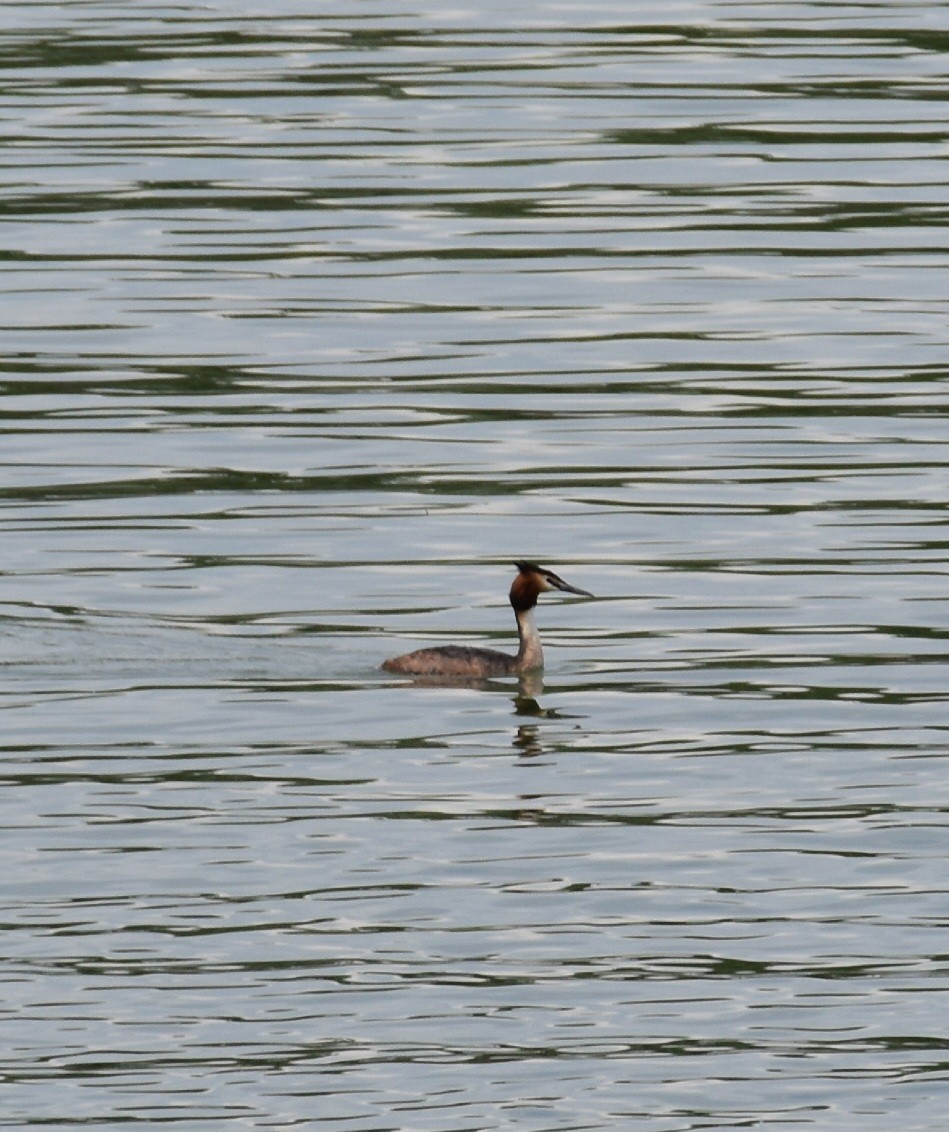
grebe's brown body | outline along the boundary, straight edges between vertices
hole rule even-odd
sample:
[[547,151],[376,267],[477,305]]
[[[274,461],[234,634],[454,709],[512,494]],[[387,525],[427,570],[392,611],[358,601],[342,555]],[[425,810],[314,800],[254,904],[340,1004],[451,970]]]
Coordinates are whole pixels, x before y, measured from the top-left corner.
[[541,669],[544,663],[541,643],[534,621],[534,608],[540,593],[554,589],[589,597],[594,596],[588,591],[572,586],[548,569],[528,562],[516,562],[518,573],[511,587],[509,598],[515,614],[519,639],[519,650],[514,656],[491,649],[452,645],[423,649],[386,660],[381,667],[388,671],[416,676],[485,678],[494,676],[515,675]]

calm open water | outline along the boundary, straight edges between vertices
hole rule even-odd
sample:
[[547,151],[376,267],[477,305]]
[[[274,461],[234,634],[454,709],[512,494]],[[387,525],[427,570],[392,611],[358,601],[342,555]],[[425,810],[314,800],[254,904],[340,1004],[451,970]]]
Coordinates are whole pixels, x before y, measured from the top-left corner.
[[[947,420],[949,173],[945,4],[722,2],[429,5],[36,1],[4,4],[0,35],[0,472],[0,743],[3,752],[0,1007],[0,1128],[564,1130],[623,1127],[650,1132],[729,1129],[937,1132],[949,1103]],[[598,599],[544,602],[538,613],[549,661],[543,686],[417,687],[377,670],[384,656],[438,641],[511,645],[510,561],[545,561]]]

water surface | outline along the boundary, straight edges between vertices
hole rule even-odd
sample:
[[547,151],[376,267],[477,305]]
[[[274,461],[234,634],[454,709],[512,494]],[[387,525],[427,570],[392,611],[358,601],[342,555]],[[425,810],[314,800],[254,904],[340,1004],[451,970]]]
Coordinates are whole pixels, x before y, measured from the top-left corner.
[[[943,1127],[947,1076],[946,859],[946,225],[945,20],[934,6],[790,3],[440,7],[150,4],[9,4],[1,33],[0,348],[3,922],[2,1127],[570,1129],[621,1125],[654,1132],[736,1127],[934,1132]],[[420,687],[378,671],[385,655],[444,641],[511,647],[510,561],[543,560],[597,600],[546,601],[538,614],[548,661],[540,686]]]

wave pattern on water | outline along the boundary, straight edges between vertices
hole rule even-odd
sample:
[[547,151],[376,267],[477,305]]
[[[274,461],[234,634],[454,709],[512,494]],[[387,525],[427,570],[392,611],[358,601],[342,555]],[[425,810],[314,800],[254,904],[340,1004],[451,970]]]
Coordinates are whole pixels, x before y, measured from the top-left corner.
[[[282,0],[273,5],[9,4],[1,33],[0,480],[4,886],[3,1127],[124,1125],[454,1129],[595,1127],[624,1120],[647,1132],[736,1127],[932,1132],[944,1126],[946,641],[946,301],[945,34],[934,6],[695,2],[502,7],[306,11]],[[382,657],[427,642],[509,643],[509,560],[527,555],[549,562],[598,599],[542,605],[547,683],[533,687],[410,687],[377,671]]]

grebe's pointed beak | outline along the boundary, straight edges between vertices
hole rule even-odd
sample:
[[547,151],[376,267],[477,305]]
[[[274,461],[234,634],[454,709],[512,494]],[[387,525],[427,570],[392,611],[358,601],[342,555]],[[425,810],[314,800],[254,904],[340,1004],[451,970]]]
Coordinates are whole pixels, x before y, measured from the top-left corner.
[[545,572],[544,576],[551,586],[561,591],[587,597],[594,597],[595,595],[584,589],[571,585],[552,572]]

